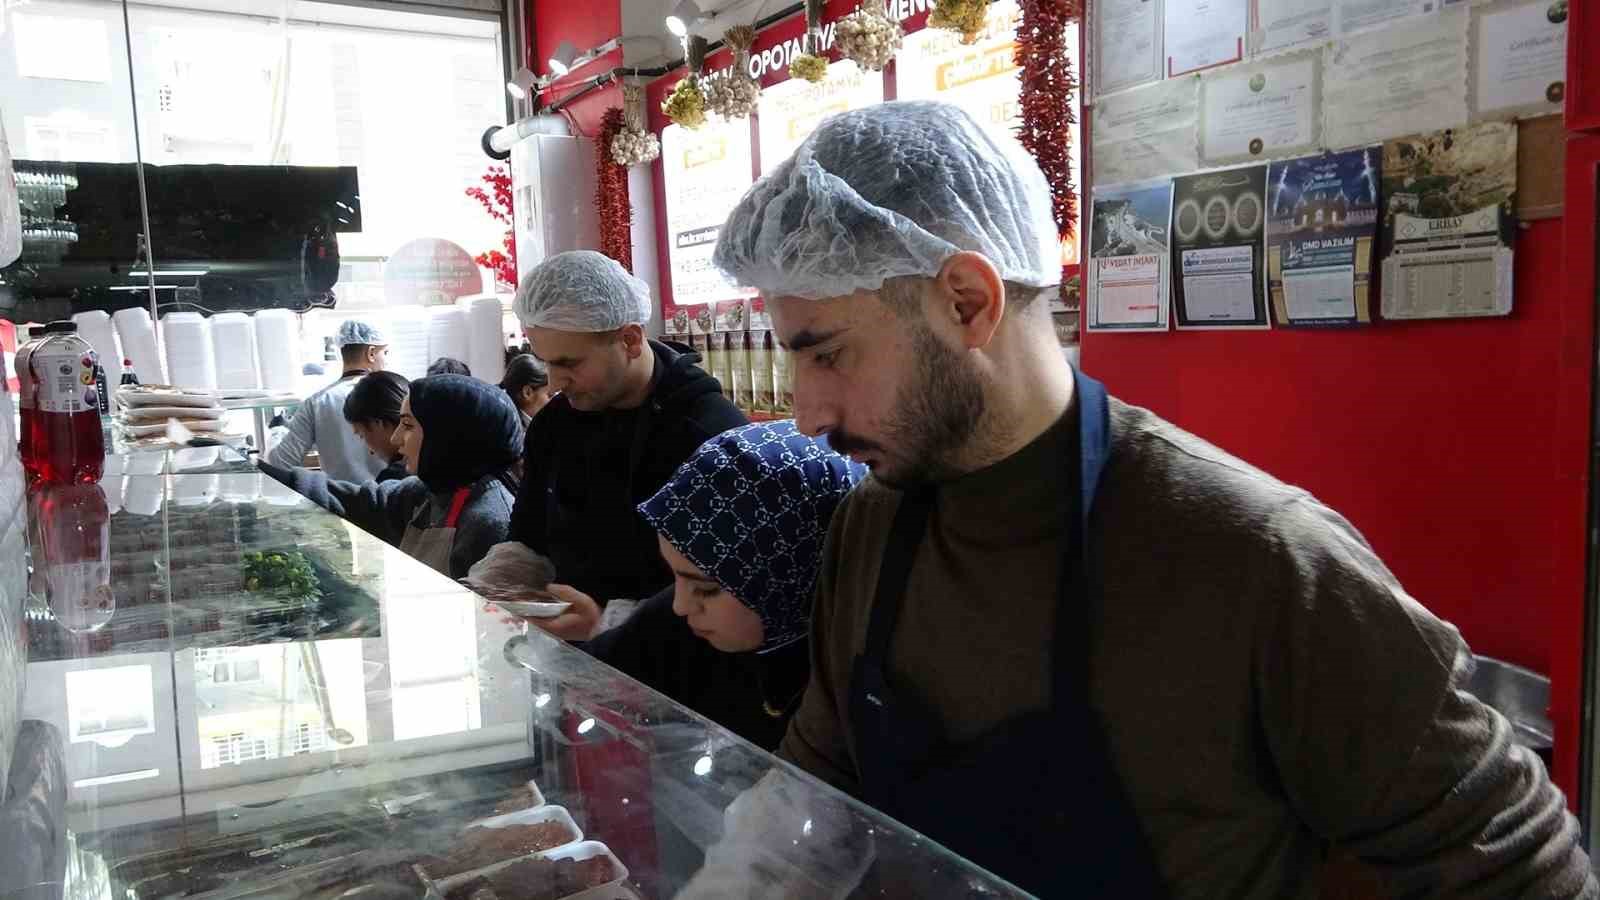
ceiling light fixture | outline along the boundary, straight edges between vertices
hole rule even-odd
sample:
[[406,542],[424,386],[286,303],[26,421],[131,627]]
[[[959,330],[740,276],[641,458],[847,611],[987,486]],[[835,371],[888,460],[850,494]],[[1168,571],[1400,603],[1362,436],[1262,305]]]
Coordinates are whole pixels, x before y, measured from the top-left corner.
[[517,70],[512,80],[507,82],[506,89],[511,96],[518,100],[526,99],[533,93],[542,86],[538,77],[532,70],[526,67],[522,67]]
[[665,24],[668,30],[675,36],[681,38],[686,37],[691,28],[702,19],[702,10],[695,0],[679,0],[665,20]]
[[578,50],[572,42],[563,40],[547,62],[550,70],[556,76],[564,76],[570,72],[578,58]]

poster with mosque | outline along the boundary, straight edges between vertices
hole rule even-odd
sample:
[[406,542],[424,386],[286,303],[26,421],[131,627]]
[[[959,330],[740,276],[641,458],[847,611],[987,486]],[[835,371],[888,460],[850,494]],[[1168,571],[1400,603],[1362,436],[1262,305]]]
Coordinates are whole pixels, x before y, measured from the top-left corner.
[[1268,177],[1268,286],[1277,323],[1292,327],[1338,327],[1370,324],[1374,254],[1379,218],[1380,148],[1371,147],[1272,163]]

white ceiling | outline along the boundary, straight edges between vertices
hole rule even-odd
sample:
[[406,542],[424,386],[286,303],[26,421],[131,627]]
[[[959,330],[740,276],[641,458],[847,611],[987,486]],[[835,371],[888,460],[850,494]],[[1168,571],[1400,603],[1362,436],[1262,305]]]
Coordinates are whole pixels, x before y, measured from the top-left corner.
[[[663,21],[679,0],[620,0],[623,35],[625,65],[645,67],[661,64],[681,56],[681,47],[678,40],[667,31]],[[719,40],[726,29],[736,24],[749,24],[762,17],[782,10],[794,4],[794,0],[701,0],[701,9],[710,17],[694,31],[712,41]]]

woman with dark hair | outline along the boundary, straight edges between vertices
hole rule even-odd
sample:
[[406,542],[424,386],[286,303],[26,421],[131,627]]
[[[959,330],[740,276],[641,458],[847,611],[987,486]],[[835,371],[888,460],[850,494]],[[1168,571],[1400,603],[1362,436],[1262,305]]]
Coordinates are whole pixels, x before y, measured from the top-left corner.
[[458,579],[495,544],[506,540],[517,484],[510,471],[521,454],[521,430],[516,408],[498,387],[467,376],[441,375],[411,381],[409,396],[403,401],[394,438],[409,477],[381,484],[341,482],[301,468],[284,469],[262,461],[261,471],[442,573]]
[[472,374],[469,365],[459,360],[448,357],[440,357],[433,362],[426,371],[426,375],[430,376],[444,374],[451,374],[468,376]]
[[407,475],[394,434],[400,422],[401,409],[409,393],[410,384],[404,376],[390,371],[368,373],[358,381],[344,401],[343,416],[371,453],[386,464],[373,480],[380,482],[403,479]]
[[509,361],[500,386],[511,398],[518,408],[525,430],[534,416],[548,403],[551,397],[547,368],[536,356],[524,353],[516,356]]

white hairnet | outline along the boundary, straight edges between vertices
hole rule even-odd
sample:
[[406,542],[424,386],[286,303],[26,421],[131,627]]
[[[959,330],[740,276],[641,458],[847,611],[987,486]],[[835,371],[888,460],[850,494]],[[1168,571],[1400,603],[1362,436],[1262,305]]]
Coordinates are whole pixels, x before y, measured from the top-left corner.
[[596,333],[615,330],[629,324],[644,324],[650,320],[653,303],[649,288],[614,260],[598,252],[582,250],[555,254],[537,265],[522,280],[515,295],[514,310],[524,328],[542,327],[567,332]]
[[350,319],[341,323],[337,332],[336,344],[339,348],[354,345],[388,346],[388,340],[381,329],[371,323],[357,319]]
[[721,229],[713,261],[731,280],[767,295],[818,299],[880,289],[885,279],[902,276],[935,276],[949,257],[962,250],[982,253],[1012,282],[1039,288],[1061,282],[1060,248],[1049,186],[1037,164],[1018,147],[995,141],[964,112],[944,102],[889,102],[825,119],[789,159],[755,184],[745,195]]

